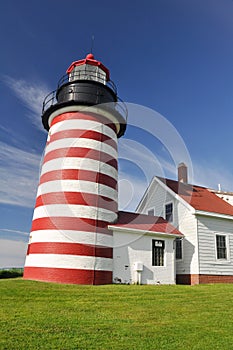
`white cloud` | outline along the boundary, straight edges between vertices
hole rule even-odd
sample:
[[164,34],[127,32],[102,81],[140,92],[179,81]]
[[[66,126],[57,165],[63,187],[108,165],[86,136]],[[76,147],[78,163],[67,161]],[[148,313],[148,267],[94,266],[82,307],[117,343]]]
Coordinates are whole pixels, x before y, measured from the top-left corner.
[[[134,210],[137,206],[148,186],[153,176],[161,176],[177,180],[177,171],[176,166],[172,161],[163,157],[163,152],[155,155],[143,145],[140,144],[135,141],[122,138],[119,143],[119,208],[122,210]],[[197,161],[190,162],[192,169],[189,168],[189,182],[193,184],[216,189],[218,188],[218,184],[221,184],[222,190],[229,191],[233,191],[233,174],[223,165],[218,165],[210,160],[206,161],[200,159]],[[135,165],[141,170],[143,176],[138,176],[138,174],[134,174],[132,170],[128,171],[126,160]],[[122,159],[125,162],[121,162]]]
[[12,229],[0,228],[0,231],[9,232],[11,232],[24,235],[28,235],[28,232],[17,230]]
[[223,191],[232,191],[233,193],[233,174],[223,165],[225,164],[213,164],[209,162],[203,163],[201,161],[197,163],[195,162],[193,167],[194,171],[194,183],[203,186],[215,189],[218,189],[218,184],[220,184]]
[[[133,140],[124,138],[119,141],[119,186],[118,184],[119,192],[119,208],[122,210],[135,210],[148,186],[154,176],[159,176],[163,177],[176,178],[177,171],[175,165],[164,158],[160,155],[155,154],[143,145]],[[132,169],[129,170],[131,164],[133,164],[137,170],[139,168],[139,173],[135,174]],[[129,167],[126,165],[128,161]]]
[[45,97],[49,92],[49,89],[45,85],[38,82],[34,83],[21,79],[17,79],[7,76],[3,76],[3,80],[8,87],[13,91],[16,96],[20,101],[30,112],[27,116],[28,116],[32,124],[41,130],[44,131],[41,121],[41,114],[43,101]]
[[139,203],[145,191],[149,184],[145,178],[138,178],[133,175],[134,174],[125,173],[121,172],[119,176],[118,188],[119,206],[119,210],[125,210],[134,211]]
[[136,128],[134,134],[134,138],[142,132],[141,136],[143,137],[142,141],[143,140],[148,137],[148,140],[150,140],[152,146],[153,142],[153,138],[159,142],[169,155],[172,160],[177,166],[181,161],[184,162],[191,168],[191,161],[189,153],[183,139],[174,126],[166,118],[156,111],[144,106],[139,105],[135,104],[127,103],[126,104],[129,114],[127,122],[128,127]]
[[27,243],[23,242],[9,240],[5,239],[1,239],[0,242],[0,268],[22,267],[24,266],[25,259],[27,248]]
[[143,173],[146,178],[150,179],[156,174],[159,176],[164,176],[168,172],[174,175],[176,171],[174,164],[166,160],[159,155],[153,152],[149,149],[136,141],[123,138],[125,139],[120,140],[119,145],[119,160],[129,161],[140,169]]
[[29,234],[29,232],[22,231],[8,228],[0,228],[0,239],[4,239],[16,241],[28,242]]
[[26,207],[32,207],[35,201],[37,184],[39,179],[39,168],[40,164],[41,156],[33,153],[21,150],[15,147],[2,142],[0,142],[0,171],[1,175],[0,180],[0,203],[11,204]]

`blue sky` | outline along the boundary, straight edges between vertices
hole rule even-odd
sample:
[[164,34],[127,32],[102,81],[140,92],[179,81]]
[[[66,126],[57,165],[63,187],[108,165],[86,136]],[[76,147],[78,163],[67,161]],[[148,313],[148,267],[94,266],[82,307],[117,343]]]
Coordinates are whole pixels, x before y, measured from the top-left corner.
[[[40,120],[42,102],[45,95],[56,87],[56,83],[73,61],[82,58],[91,50],[91,36],[95,36],[93,54],[110,69],[112,79],[118,87],[119,96],[129,104],[129,126],[125,135],[119,142],[120,174],[120,208],[133,210],[151,178],[157,171],[171,178],[176,178],[176,162],[184,160],[178,143],[182,144],[190,157],[193,171],[192,181],[196,184],[217,188],[219,182],[223,189],[233,191],[232,121],[233,107],[233,0],[187,0],[103,1],[43,0],[39,1],[25,0],[0,2],[0,36],[1,44],[0,67],[0,97],[1,105],[0,142],[0,218],[0,267],[23,266],[26,244],[28,238],[39,176],[39,167],[46,139]],[[161,129],[165,136],[160,138]],[[141,105],[135,110],[135,104]]]

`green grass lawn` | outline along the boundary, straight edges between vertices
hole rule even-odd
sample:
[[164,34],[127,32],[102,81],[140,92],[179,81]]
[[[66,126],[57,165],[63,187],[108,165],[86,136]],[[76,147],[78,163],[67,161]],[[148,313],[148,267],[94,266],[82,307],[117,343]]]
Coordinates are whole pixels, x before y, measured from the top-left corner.
[[28,281],[20,279],[1,279],[0,284],[0,298],[1,302],[0,315],[0,349],[20,350],[25,349],[137,349],[167,349],[196,349],[209,350],[224,349],[228,350],[233,349],[233,284],[222,285],[178,286],[139,286],[117,285],[95,286],[62,285]]

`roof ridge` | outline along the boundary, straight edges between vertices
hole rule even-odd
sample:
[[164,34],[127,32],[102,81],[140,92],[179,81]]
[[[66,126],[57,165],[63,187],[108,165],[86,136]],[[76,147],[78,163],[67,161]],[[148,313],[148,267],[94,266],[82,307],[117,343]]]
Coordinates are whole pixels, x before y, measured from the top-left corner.
[[157,177],[160,181],[162,178],[164,184],[181,198],[191,205],[195,210],[200,211],[233,216],[233,205],[232,205],[221,198],[215,193],[206,187],[195,185],[185,184],[176,180],[172,180],[164,178]]
[[156,176],[157,178],[161,180],[172,181],[176,183],[179,183],[180,185],[189,186],[202,188],[206,189],[210,189],[209,188],[204,186],[192,184],[190,183],[186,183],[176,180],[162,177],[158,176]]

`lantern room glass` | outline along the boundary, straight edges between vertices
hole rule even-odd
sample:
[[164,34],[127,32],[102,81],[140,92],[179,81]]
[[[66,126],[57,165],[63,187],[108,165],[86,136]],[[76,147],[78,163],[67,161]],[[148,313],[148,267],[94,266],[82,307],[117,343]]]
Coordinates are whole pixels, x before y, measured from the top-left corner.
[[70,72],[69,77],[69,81],[71,82],[79,80],[83,80],[96,81],[106,85],[106,72],[103,71],[100,67],[92,65],[86,64],[82,64],[84,65],[79,65],[74,67],[74,69]]

